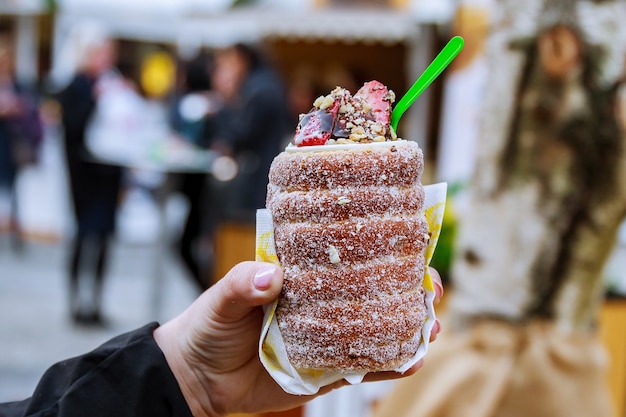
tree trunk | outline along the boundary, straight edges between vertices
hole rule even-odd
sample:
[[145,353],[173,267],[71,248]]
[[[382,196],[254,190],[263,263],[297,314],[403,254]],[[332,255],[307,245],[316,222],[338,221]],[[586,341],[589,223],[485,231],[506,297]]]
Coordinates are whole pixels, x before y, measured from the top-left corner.
[[532,1],[500,0],[497,6],[498,17],[487,50],[491,71],[484,109],[476,172],[469,189],[471,204],[460,226],[453,272],[455,292],[450,309],[459,324],[486,316],[522,322],[537,318],[555,321],[562,330],[587,331],[593,327],[603,291],[602,271],[614,245],[618,228],[626,215],[626,141],[623,106],[619,101],[626,45],[626,32],[621,21],[626,18],[625,1],[616,1],[536,0]]

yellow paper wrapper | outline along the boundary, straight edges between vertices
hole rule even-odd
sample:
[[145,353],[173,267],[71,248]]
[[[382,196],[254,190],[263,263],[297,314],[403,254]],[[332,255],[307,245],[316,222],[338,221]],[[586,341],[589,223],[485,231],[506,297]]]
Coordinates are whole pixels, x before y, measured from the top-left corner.
[[[274,315],[277,301],[273,303],[265,306],[265,315],[259,345],[259,353],[260,359],[267,371],[286,392],[295,395],[311,395],[317,393],[320,388],[345,378],[351,384],[361,383],[366,373],[340,373],[332,371],[324,371],[308,369],[296,369],[289,362],[283,340]],[[427,267],[434,252],[441,228],[445,206],[447,187],[446,182],[432,185],[425,186],[425,216],[428,223],[431,236],[425,255]],[[256,221],[256,260],[280,265],[275,249],[274,240],[273,221],[269,210],[260,208],[257,212]],[[407,370],[418,361],[423,358],[427,351],[431,332],[436,318],[433,303],[435,292],[428,268],[426,268],[423,285],[426,291],[427,317],[422,330],[420,347],[413,358],[394,371],[403,372]]]

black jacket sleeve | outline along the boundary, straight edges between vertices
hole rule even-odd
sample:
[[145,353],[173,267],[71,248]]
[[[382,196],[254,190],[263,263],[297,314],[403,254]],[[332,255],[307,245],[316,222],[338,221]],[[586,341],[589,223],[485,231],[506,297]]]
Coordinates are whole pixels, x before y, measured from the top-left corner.
[[88,354],[57,363],[47,370],[38,384],[32,397],[20,402],[0,404],[0,417],[144,417],[192,417],[178,384],[152,334],[158,324],[152,323],[134,331],[119,336],[109,341]]

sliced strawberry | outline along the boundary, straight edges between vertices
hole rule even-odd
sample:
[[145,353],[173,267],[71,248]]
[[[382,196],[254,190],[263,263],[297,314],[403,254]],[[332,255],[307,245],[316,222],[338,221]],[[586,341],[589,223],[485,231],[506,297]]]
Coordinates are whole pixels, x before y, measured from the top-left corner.
[[362,100],[368,103],[371,107],[371,112],[366,112],[371,114],[374,121],[382,123],[385,127],[389,125],[391,116],[391,96],[386,86],[378,81],[374,80],[364,84],[353,97]]
[[305,146],[324,145],[330,139],[337,116],[340,104],[337,99],[331,106],[323,110],[314,108],[301,119],[298,125],[294,139],[295,146]]

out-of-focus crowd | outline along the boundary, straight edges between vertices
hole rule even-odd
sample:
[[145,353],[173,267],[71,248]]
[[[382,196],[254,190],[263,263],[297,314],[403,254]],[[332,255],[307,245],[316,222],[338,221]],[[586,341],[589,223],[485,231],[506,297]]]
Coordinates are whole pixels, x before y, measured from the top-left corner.
[[[66,267],[69,289],[69,312],[73,322],[89,325],[103,324],[102,296],[110,250],[123,195],[131,187],[143,188],[157,199],[165,192],[176,192],[187,200],[186,218],[175,247],[190,277],[200,291],[213,284],[212,240],[216,226],[222,219],[253,225],[256,209],[264,206],[268,170],[273,157],[285,146],[296,120],[298,100],[312,103],[312,97],[290,97],[278,73],[258,45],[236,44],[219,49],[199,50],[194,56],[183,59],[166,52],[154,55],[138,79],[128,76],[118,59],[118,42],[103,28],[85,24],[76,28],[62,51],[65,72],[59,77],[52,71],[49,79],[36,86],[20,85],[15,74],[13,45],[10,36],[0,36],[0,188],[8,191],[10,206],[9,213],[0,213],[0,229],[10,232],[14,250],[21,250],[23,239],[15,184],[20,169],[36,163],[48,118],[59,126],[74,226]],[[148,107],[157,104],[165,117],[156,120],[146,117]]]

